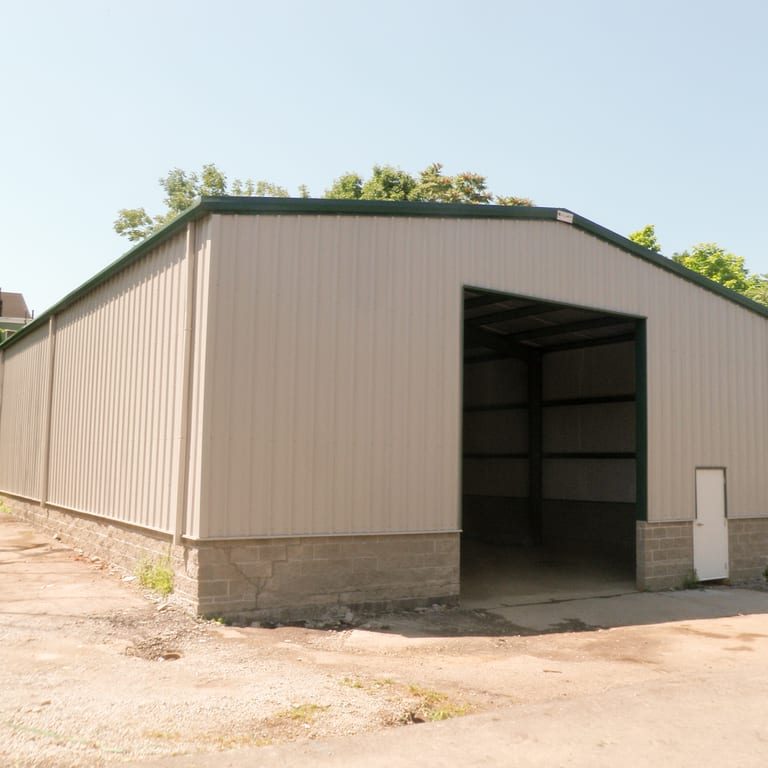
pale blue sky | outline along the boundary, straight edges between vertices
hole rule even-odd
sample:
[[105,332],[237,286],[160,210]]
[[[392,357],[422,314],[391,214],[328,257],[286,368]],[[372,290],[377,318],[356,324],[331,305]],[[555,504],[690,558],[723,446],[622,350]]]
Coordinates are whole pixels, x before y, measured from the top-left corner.
[[391,163],[413,172],[441,160],[449,173],[470,169],[487,175],[492,191],[531,197],[540,205],[567,207],[622,234],[654,222],[666,255],[701,241],[716,241],[744,257],[752,271],[768,271],[766,204],[768,113],[768,5],[759,1],[639,2],[476,2],[426,1],[348,2],[144,1],[1,1],[0,6],[0,62],[4,103],[0,123],[0,220],[3,236],[0,288],[23,292],[38,314],[126,250],[130,245],[111,231],[118,208],[143,205],[155,213],[162,208],[157,179],[175,166],[192,169],[213,161],[231,176],[265,178],[295,190],[303,182],[319,197],[335,176],[352,169],[366,174],[374,163]]

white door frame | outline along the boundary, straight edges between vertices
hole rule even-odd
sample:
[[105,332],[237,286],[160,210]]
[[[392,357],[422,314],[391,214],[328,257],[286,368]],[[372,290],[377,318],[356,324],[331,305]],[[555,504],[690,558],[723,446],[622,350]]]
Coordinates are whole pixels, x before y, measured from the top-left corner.
[[[727,504],[727,472],[725,466],[696,466],[695,471],[695,502],[693,532],[694,566],[698,579],[703,581],[727,578],[729,573],[728,509]],[[699,484],[700,472],[718,472],[722,478],[722,524],[719,516],[718,499],[714,499],[714,510],[710,509],[708,520],[700,520],[699,512],[703,507],[703,501],[699,499]]]

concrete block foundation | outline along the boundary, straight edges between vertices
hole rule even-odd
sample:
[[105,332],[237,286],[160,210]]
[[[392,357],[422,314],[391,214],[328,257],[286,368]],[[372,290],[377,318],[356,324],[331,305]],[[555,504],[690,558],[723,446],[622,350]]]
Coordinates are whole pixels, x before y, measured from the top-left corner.
[[168,558],[174,573],[174,599],[196,614],[212,617],[287,621],[345,614],[347,610],[370,612],[420,607],[436,603],[452,605],[458,603],[460,533],[432,533],[274,538],[241,540],[186,541],[175,547],[171,536],[105,519],[63,510],[8,496],[0,496],[12,513],[90,556],[96,556],[128,573],[134,573],[142,561]]
[[14,516],[25,520],[52,536],[58,536],[62,543],[91,557],[96,556],[127,574],[135,573],[143,561],[153,562],[167,558],[174,573],[174,601],[191,611],[196,610],[197,588],[193,567],[194,555],[182,546],[173,546],[172,535],[153,531],[94,516],[67,511],[0,494],[0,499]]
[[768,518],[732,518],[728,520],[729,536],[730,579],[734,582],[750,580],[763,577],[768,564]]
[[[694,569],[693,534],[693,521],[680,522],[637,522],[637,576],[638,588],[652,590],[680,587],[686,578],[692,574]],[[762,577],[768,564],[768,517],[755,518],[728,518],[729,553],[729,582],[734,583],[744,582]]]
[[692,521],[655,523],[640,521],[636,525],[636,543],[637,583],[639,589],[654,590],[681,587],[684,581],[693,571],[693,532]]
[[[345,615],[346,611],[370,612],[421,607],[435,603],[450,605],[458,604],[460,572],[460,536],[459,532],[298,537],[201,541],[186,540],[174,546],[171,535],[0,494],[0,500],[14,514],[89,556],[96,556],[128,573],[135,573],[142,562],[167,558],[174,572],[174,599],[189,611],[209,617],[286,621]],[[637,588],[655,590],[680,587],[694,570],[693,523],[689,522],[640,522],[636,523]],[[768,563],[768,518],[729,518],[730,581],[736,583],[762,577]]]

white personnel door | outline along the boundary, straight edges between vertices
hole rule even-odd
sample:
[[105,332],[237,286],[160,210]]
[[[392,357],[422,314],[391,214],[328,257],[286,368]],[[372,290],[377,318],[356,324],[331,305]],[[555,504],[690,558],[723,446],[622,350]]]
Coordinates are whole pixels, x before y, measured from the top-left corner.
[[699,580],[710,580],[727,578],[729,573],[728,554],[728,536],[726,512],[725,468],[696,469],[696,518],[694,522],[694,566]]

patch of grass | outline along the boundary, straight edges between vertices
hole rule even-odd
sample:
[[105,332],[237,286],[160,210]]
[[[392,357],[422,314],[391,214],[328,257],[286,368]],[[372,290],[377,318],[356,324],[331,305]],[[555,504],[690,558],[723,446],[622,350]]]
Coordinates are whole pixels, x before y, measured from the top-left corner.
[[289,709],[276,713],[275,719],[285,719],[304,724],[309,724],[313,722],[318,713],[328,709],[328,705],[324,706],[312,703],[293,704]]
[[682,588],[687,590],[692,589],[698,588],[700,584],[696,570],[697,569],[692,569],[689,573],[684,576],[682,583]]
[[137,569],[136,575],[141,586],[152,590],[164,596],[166,596],[173,592],[173,572],[170,565],[170,560],[167,556],[156,560],[144,559],[141,560]]
[[149,730],[144,732],[145,737],[155,740],[170,741],[178,741],[182,738],[180,733],[175,731]]
[[225,735],[217,734],[210,739],[210,742],[220,749],[232,749],[246,747],[262,747],[271,745],[273,742],[271,738],[250,734],[245,734]]
[[343,685],[350,688],[365,690],[372,693],[383,689],[395,685],[395,681],[388,678],[383,679],[365,680],[359,678],[345,677],[339,682]]
[[0,500],[0,513],[6,514],[9,515],[11,514],[11,509],[3,502],[5,501]]
[[408,690],[412,696],[416,697],[419,701],[418,707],[411,714],[411,722],[426,721],[440,721],[468,714],[471,710],[470,706],[452,701],[447,694],[415,685],[410,685]]

